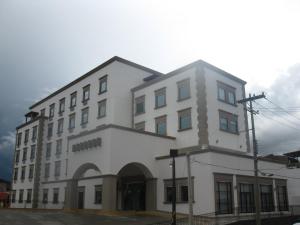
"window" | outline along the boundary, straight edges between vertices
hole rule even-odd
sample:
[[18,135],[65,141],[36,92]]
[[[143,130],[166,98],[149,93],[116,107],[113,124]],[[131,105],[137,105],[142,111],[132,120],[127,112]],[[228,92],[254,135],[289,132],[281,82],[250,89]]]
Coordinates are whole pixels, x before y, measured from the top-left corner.
[[107,75],[99,79],[99,94],[101,94],[107,91]]
[[101,118],[106,116],[106,99],[103,100],[99,102],[98,103],[98,118]]
[[136,111],[136,115],[140,114],[145,113],[145,96],[139,96],[141,97],[137,97],[135,100]]
[[64,119],[62,118],[58,120],[57,133],[58,134],[59,134],[63,133],[63,129]]
[[102,204],[102,185],[96,185],[95,188],[95,204]]
[[21,170],[21,180],[24,180],[25,179],[26,171],[26,166],[23,166]]
[[238,134],[238,116],[221,110],[219,110],[219,116],[220,130],[228,132],[235,134]]
[[155,93],[155,108],[158,108],[166,106],[166,88],[161,88],[163,89],[156,90]]
[[82,113],[81,124],[83,125],[88,123],[88,118],[89,108],[88,107],[84,109],[82,109]]
[[17,181],[18,177],[18,168],[16,168],[14,169],[14,173],[13,180],[16,181]]
[[166,116],[163,116],[155,118],[156,133],[160,135],[167,135],[167,118]]
[[43,195],[42,202],[43,204],[47,204],[48,202],[48,189],[43,189]]
[[185,185],[180,187],[181,201],[184,202],[188,202],[188,186]]
[[71,94],[70,97],[70,107],[71,109],[75,107],[76,106],[77,92],[75,92]]
[[189,109],[183,109],[185,110],[178,111],[178,117],[179,127],[179,131],[188,129],[192,128],[191,115],[191,108],[187,108]]
[[172,186],[168,186],[166,187],[165,188],[165,193],[166,191],[165,196],[165,202],[170,203],[172,202],[173,195],[172,194]]
[[45,172],[44,177],[47,178],[50,176],[50,163],[46,163],[45,166]]
[[190,79],[187,79],[177,82],[178,94],[178,101],[180,101],[190,98]]
[[16,199],[16,190],[12,190],[11,194],[12,192],[11,197],[11,202],[14,203],[15,203]]
[[24,144],[27,144],[29,139],[29,130],[28,128],[25,132]]
[[22,139],[22,133],[18,133],[17,140],[17,147],[20,147]]
[[45,116],[45,108],[41,110],[40,113],[41,116]]
[[53,204],[58,204],[59,202],[59,188],[54,188],[53,191]]
[[55,103],[54,103],[50,105],[49,112],[49,119],[52,119],[54,117],[55,107]]
[[83,87],[83,97],[82,102],[84,102],[84,103],[88,101],[90,97],[90,85],[86,85],[88,86]]
[[34,164],[31,164],[29,167],[29,174],[28,178],[31,179],[33,178],[34,170]]
[[246,184],[240,183],[239,186],[239,195],[240,213],[251,213],[255,211],[254,194],[254,185],[252,184]]
[[[188,201],[188,182],[187,178],[177,178],[176,181],[176,202],[187,203]],[[164,180],[165,194],[165,203],[171,203],[172,201],[172,180],[170,179],[166,180]],[[192,191],[193,189],[194,184],[192,178]],[[193,191],[192,193],[192,200],[193,198]]]
[[20,191],[19,189],[19,203],[23,203],[23,199],[24,191],[22,188]]
[[232,212],[232,183],[230,182],[216,182],[216,202],[217,206],[216,213],[219,214],[231,214]]
[[52,143],[50,142],[46,144],[46,159],[49,159],[51,157],[51,153]]
[[69,116],[69,129],[74,129],[75,127],[75,113],[74,113],[70,115]]
[[260,185],[260,189],[261,203],[261,211],[264,212],[269,212],[274,211],[273,193],[273,190],[272,185]]
[[234,87],[230,86],[219,81],[217,82],[218,90],[218,99],[223,102],[233,105],[235,105],[236,104],[235,89]]
[[141,122],[135,124],[135,129],[142,131],[145,131],[145,121]]
[[47,137],[50,138],[53,136],[53,123],[49,123],[48,126],[48,130]]
[[62,114],[65,110],[65,98],[61,98],[63,99],[60,99],[59,104],[59,114]]
[[23,154],[22,158],[23,164],[27,159],[27,148],[24,148],[23,150]]
[[37,126],[34,126],[32,129],[32,141],[34,142],[37,138]]
[[37,145],[32,145],[31,147],[30,156],[30,160],[33,160],[35,158],[36,146]]
[[61,176],[60,175],[61,165],[61,161],[56,161],[55,164],[55,169],[54,173],[55,177]]
[[19,163],[20,157],[20,150],[17,150],[15,156],[15,163]]
[[59,155],[62,153],[62,139],[60,139],[56,141],[56,153],[54,154]]
[[31,203],[32,199],[32,189],[28,189],[27,192],[27,197],[26,201],[27,203]]
[[288,211],[288,202],[287,191],[287,187],[285,186],[277,186],[278,205],[279,212],[280,211]]

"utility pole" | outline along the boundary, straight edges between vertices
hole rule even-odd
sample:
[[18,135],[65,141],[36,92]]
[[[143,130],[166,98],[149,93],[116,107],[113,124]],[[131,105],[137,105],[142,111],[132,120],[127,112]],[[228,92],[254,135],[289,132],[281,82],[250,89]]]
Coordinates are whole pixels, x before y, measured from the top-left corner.
[[188,152],[186,153],[187,161],[187,165],[188,181],[188,195],[189,211],[189,218],[188,216],[189,221],[189,225],[193,225],[193,201],[192,197],[193,199],[192,193],[193,193],[192,189],[192,185],[191,170],[190,156],[190,152]]
[[248,111],[250,112],[251,116],[252,136],[253,144],[254,164],[255,187],[255,199],[256,219],[256,225],[261,225],[261,221],[260,214],[261,209],[259,191],[258,172],[258,156],[257,158],[258,153],[256,137],[255,133],[254,116],[257,112],[256,113],[253,109],[252,102],[254,101],[265,97],[264,93],[261,93],[263,94],[257,96],[249,94],[249,97],[238,101],[238,103],[242,103],[250,102],[250,107]]
[[179,156],[178,155],[178,150],[176,149],[170,149],[170,157],[172,157],[172,221],[171,225],[176,225],[176,174],[175,161],[175,157]]

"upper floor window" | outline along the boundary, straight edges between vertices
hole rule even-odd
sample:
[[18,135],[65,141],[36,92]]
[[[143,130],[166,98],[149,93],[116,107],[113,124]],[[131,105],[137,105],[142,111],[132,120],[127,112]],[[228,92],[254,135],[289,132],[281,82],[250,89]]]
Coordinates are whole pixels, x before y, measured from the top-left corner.
[[88,107],[83,109],[82,110],[81,124],[83,125],[88,123],[88,119],[89,109]]
[[33,160],[35,158],[36,146],[37,145],[32,145],[31,148],[30,156],[30,160]]
[[52,137],[53,133],[53,123],[49,123],[48,126],[48,131],[47,136],[48,138]]
[[24,148],[23,151],[22,161],[25,162],[27,159],[27,148]]
[[21,180],[24,180],[25,179],[26,171],[26,166],[23,166],[21,169]]
[[18,133],[17,136],[17,147],[20,147],[22,139],[22,133]]
[[141,122],[135,124],[135,129],[142,131],[145,131],[145,121]]
[[71,109],[75,107],[76,106],[77,92],[75,92],[71,94],[70,97],[70,107]]
[[50,142],[46,144],[46,159],[49,159],[51,156],[51,152],[52,146],[51,142]]
[[106,99],[103,100],[99,102],[98,103],[98,118],[101,118],[106,116]]
[[29,139],[29,130],[28,128],[25,132],[24,144],[27,144]]
[[106,76],[100,78],[99,81],[99,94],[101,94],[107,91],[107,75],[104,75]]
[[54,103],[50,105],[49,112],[49,119],[50,119],[54,117],[55,107],[55,103]]
[[20,157],[20,150],[17,150],[15,154],[15,163],[19,163]]
[[71,130],[75,128],[75,113],[71,114],[69,116],[69,129]]
[[179,131],[188,129],[192,128],[191,115],[191,108],[187,108],[189,109],[186,109],[178,111],[178,115]]
[[86,85],[88,86],[83,87],[83,97],[82,102],[84,103],[88,101],[90,97],[90,85]]
[[162,88],[160,89],[155,91],[155,108],[158,108],[166,106],[166,88]]
[[32,141],[35,141],[37,137],[37,126],[34,126],[32,129]]
[[60,175],[61,165],[61,161],[56,161],[55,164],[55,169],[54,173],[55,177],[61,176]]
[[221,110],[219,110],[219,116],[220,130],[225,131],[236,134],[238,134],[238,116]]
[[28,178],[31,179],[33,178],[34,170],[34,164],[31,164],[29,167],[29,173]]
[[59,104],[59,114],[62,114],[65,110],[65,98],[61,98],[63,99],[60,99]]
[[60,155],[62,152],[62,139],[58,139],[60,140],[57,140],[56,145],[56,155]]
[[18,178],[18,168],[15,168],[14,170],[14,174],[13,179],[15,182]]
[[64,119],[62,118],[58,120],[57,133],[59,134],[63,133],[63,129]]
[[141,97],[137,97],[135,100],[136,115],[140,114],[145,113],[145,96],[139,96]]
[[45,108],[41,110],[40,113],[41,116],[45,116]]
[[44,177],[47,178],[50,176],[50,163],[46,163],[45,166],[45,170]]
[[218,81],[217,83],[218,89],[218,98],[219,100],[229,104],[235,105],[236,103],[235,88],[233,87]]
[[190,79],[187,79],[177,82],[178,94],[178,101],[184,100],[190,98]]
[[166,116],[163,116],[155,118],[156,133],[160,135],[167,135],[167,118]]

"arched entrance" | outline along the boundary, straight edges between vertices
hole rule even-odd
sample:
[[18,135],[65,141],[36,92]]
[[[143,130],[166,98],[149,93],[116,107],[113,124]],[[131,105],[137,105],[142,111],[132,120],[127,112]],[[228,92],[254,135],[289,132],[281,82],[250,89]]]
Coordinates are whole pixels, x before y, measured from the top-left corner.
[[152,174],[148,168],[140,163],[134,162],[126,165],[120,170],[118,174],[117,193],[117,203],[118,209],[123,210],[137,210],[135,211],[144,210],[152,210],[156,209],[156,179],[154,179]]
[[89,177],[84,177],[85,174],[85,173],[89,171],[96,172],[97,175],[101,175],[101,171],[100,170],[95,164],[91,163],[86,163],[82,165],[75,171],[75,172],[71,180],[67,182],[66,193],[66,200],[65,207],[68,208],[77,208],[82,209],[86,207],[84,207],[85,195],[85,188],[83,187],[78,187],[78,180],[82,178],[88,178]]

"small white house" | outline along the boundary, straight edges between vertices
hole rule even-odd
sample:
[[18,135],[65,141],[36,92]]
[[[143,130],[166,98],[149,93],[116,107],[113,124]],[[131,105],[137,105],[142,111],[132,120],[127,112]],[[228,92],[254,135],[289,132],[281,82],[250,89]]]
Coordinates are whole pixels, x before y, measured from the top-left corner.
[[[191,153],[191,163],[193,207],[195,214],[215,213],[219,214],[254,213],[254,198],[253,155],[249,142],[249,130],[245,105],[237,104],[237,100],[244,99],[246,82],[212,65],[200,60],[187,65],[167,74],[163,74],[119,57],[114,57],[31,106],[25,123],[17,127],[12,197],[11,208],[75,208],[117,210],[152,210],[171,211],[171,174],[169,149],[179,149],[179,155],[176,160],[177,211],[184,213],[188,211],[187,163],[186,152]],[[263,158],[259,159],[261,208],[263,212],[288,211],[289,204],[300,204],[299,180],[290,178],[300,176],[299,170],[288,170],[284,162]],[[273,177],[262,176],[271,172]]]

